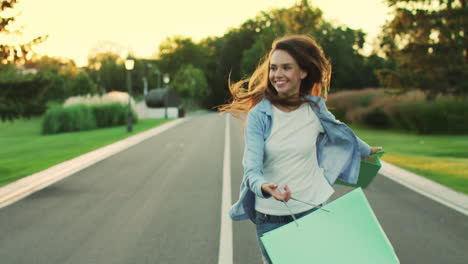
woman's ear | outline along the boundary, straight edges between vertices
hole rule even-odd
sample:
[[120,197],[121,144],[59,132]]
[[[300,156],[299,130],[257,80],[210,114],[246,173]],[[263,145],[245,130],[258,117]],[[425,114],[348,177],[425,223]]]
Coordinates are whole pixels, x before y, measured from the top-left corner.
[[306,78],[308,73],[305,71],[301,71],[301,80],[305,78]]

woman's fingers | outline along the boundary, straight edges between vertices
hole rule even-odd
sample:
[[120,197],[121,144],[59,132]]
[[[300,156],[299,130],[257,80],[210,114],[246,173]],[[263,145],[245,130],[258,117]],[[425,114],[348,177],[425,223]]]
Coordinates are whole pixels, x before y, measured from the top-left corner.
[[288,185],[285,185],[284,190],[286,191],[283,193],[284,197],[284,201],[288,201],[291,197],[291,190],[290,190]]
[[273,196],[276,200],[281,201],[288,201],[291,197],[291,191],[288,185],[285,185],[284,188],[283,188],[285,192],[281,193],[282,192],[278,189],[278,185],[273,183],[263,184],[262,189],[263,191],[268,193]]
[[371,147],[371,151],[370,154],[373,154],[377,152],[382,150],[383,148],[379,146],[380,147]]

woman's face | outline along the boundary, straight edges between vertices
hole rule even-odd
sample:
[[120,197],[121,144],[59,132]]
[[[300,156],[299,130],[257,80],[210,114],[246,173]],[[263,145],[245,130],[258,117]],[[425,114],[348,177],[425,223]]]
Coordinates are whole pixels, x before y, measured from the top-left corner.
[[272,54],[270,60],[269,79],[271,83],[281,97],[292,96],[299,96],[300,86],[302,80],[307,76],[307,72],[303,71],[299,66],[293,57],[287,52],[283,50],[275,50]]

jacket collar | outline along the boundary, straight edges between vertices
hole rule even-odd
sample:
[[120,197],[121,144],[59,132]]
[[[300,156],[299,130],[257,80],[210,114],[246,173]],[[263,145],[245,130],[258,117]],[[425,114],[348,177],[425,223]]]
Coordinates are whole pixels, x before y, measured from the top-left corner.
[[[260,111],[264,113],[269,116],[272,116],[272,105],[270,101],[265,98],[264,98],[258,103],[257,107],[258,111]],[[315,102],[321,107],[323,103],[323,98],[312,95],[307,95],[306,98]]]

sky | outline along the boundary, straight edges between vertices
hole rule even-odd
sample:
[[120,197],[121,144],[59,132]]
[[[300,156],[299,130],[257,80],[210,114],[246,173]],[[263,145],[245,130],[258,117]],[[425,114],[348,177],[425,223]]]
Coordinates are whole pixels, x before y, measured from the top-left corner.
[[[20,13],[16,23],[24,27],[24,38],[47,34],[49,36],[46,42],[35,47],[35,51],[40,54],[58,57],[65,57],[73,59],[79,66],[85,66],[91,50],[96,50],[114,47],[124,58],[129,50],[138,57],[147,58],[154,56],[157,52],[159,44],[168,37],[177,35],[191,37],[195,42],[209,36],[222,36],[230,28],[237,28],[246,20],[254,17],[261,11],[266,11],[273,8],[291,7],[297,0],[138,0],[20,0],[17,9]],[[375,38],[381,27],[389,17],[389,9],[383,4],[382,0],[313,0],[309,3],[323,10],[325,19],[332,21],[337,24],[343,24],[355,29],[361,28],[368,33],[368,42]],[[370,51],[370,45],[365,50]]]

